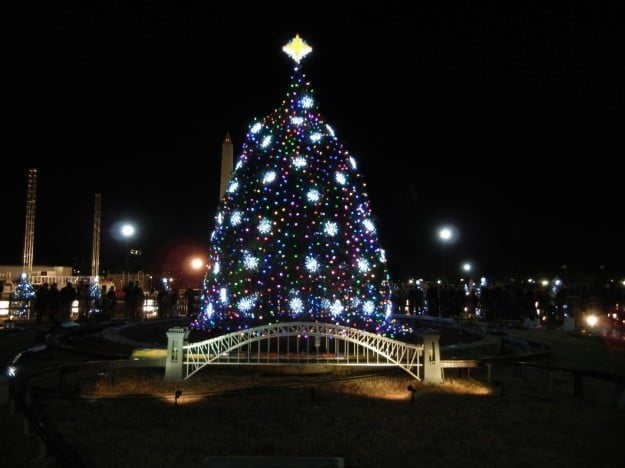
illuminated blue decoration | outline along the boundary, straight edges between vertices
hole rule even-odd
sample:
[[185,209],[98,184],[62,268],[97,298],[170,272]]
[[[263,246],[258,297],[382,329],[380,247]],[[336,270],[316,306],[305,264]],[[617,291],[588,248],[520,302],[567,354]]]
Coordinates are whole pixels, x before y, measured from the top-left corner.
[[229,185],[228,190],[229,193],[235,193],[237,190],[239,186],[239,184],[236,180]]
[[[301,67],[297,65],[281,104],[269,115],[252,121],[242,144],[236,169],[218,206],[208,250],[211,267],[204,279],[200,313],[191,326],[207,330],[212,336],[256,326],[293,320],[334,323],[395,337],[404,330],[391,316],[391,292],[385,256],[377,234],[382,229],[377,224],[365,189],[366,185],[355,160],[337,137],[340,132],[318,112],[318,100]],[[303,57],[306,48],[299,41],[288,48],[294,59]],[[371,153],[370,158],[381,156]]]
[[237,307],[240,311],[245,312],[249,311],[255,305],[256,297],[254,296],[248,296],[239,300],[237,304]]
[[338,226],[336,222],[330,221],[328,221],[324,223],[324,231],[327,235],[331,236],[335,236],[338,232]]
[[245,252],[243,262],[246,269],[250,270],[254,270],[258,267],[259,261],[259,259],[248,252]]
[[289,306],[292,312],[296,314],[300,314],[304,309],[304,305],[302,300],[298,297],[293,297],[289,302]]
[[262,234],[267,234],[271,232],[272,224],[270,220],[266,219],[262,219],[259,223],[258,227],[258,231]]
[[266,148],[271,143],[272,137],[271,135],[267,135],[269,136],[265,136],[261,143],[261,147],[263,148]]
[[306,257],[305,264],[307,270],[312,273],[317,272],[319,267],[318,262],[315,258],[308,256],[310,257]]
[[242,221],[242,213],[239,211],[235,211],[231,214],[230,219],[230,223],[232,226],[236,226],[240,224]]
[[314,104],[314,101],[312,97],[308,96],[304,96],[301,101],[301,106],[306,109],[312,108]]
[[310,135],[310,140],[314,143],[315,143],[321,140],[322,136],[322,134],[318,132],[316,132]]
[[293,165],[298,169],[306,166],[307,164],[306,158],[305,158],[301,156],[298,156],[293,158]]
[[341,314],[343,312],[344,308],[340,300],[336,299],[330,308],[331,313],[336,316],[337,315]]
[[308,201],[313,202],[317,202],[319,201],[321,196],[319,191],[315,189],[312,189],[308,191],[307,196]]
[[372,221],[368,219],[363,220],[363,224],[365,228],[368,232],[373,232],[375,231],[375,227]]
[[363,258],[359,258],[357,263],[359,271],[363,273],[368,272],[371,268],[369,261]]
[[345,185],[345,184],[347,180],[345,176],[342,172],[336,172],[335,177],[336,181],[341,185]]
[[272,182],[276,179],[276,172],[272,170],[265,173],[262,180],[263,184],[268,184]]

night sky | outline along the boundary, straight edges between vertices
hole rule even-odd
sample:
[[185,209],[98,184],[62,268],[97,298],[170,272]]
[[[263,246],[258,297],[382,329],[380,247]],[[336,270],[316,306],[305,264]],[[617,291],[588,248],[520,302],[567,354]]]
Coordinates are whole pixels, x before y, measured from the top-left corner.
[[4,6],[0,12],[2,36],[1,166],[2,216],[0,235],[0,264],[22,262],[26,169],[39,168],[34,263],[64,265],[90,260],[93,194],[103,195],[102,267],[120,269],[125,246],[111,234],[113,224],[124,219],[135,221],[140,233],[131,246],[143,250],[145,263],[157,273],[187,247],[201,251],[206,247],[217,205],[221,144],[227,131],[232,132],[236,157],[249,122],[277,108],[287,88],[292,64],[280,48],[298,32],[314,49],[302,64],[314,87],[321,112],[356,158],[367,182],[393,279],[415,275],[433,277],[441,272],[442,249],[434,232],[445,221],[458,228],[459,238],[446,254],[452,268],[464,260],[473,260],[479,274],[508,276],[556,274],[564,263],[570,274],[588,274],[605,265],[608,271],[622,273],[625,258],[623,234],[624,176],[617,163],[622,156],[623,49],[617,12],[595,5],[579,8],[441,9],[419,6],[413,11],[375,6],[338,10],[329,3],[311,2],[299,10],[241,6],[227,11],[204,2],[169,7],[116,5],[59,7],[57,1],[23,8]]

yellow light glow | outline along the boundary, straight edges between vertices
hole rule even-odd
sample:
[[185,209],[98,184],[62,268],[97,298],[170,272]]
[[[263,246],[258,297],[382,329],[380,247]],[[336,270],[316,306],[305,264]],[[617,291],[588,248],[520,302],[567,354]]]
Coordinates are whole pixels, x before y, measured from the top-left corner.
[[285,45],[282,49],[285,53],[297,63],[299,64],[302,58],[303,58],[313,50],[298,34],[296,34],[295,38]]
[[593,327],[597,324],[598,320],[598,317],[595,315],[588,315],[586,318],[586,320],[587,324],[591,327]]
[[204,263],[200,258],[195,258],[191,260],[191,267],[196,270],[200,270],[203,267]]

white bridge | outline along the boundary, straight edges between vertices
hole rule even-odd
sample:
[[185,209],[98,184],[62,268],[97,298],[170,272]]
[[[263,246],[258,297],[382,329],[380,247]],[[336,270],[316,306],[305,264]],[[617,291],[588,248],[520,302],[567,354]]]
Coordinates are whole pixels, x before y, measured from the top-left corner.
[[187,344],[188,330],[184,328],[173,328],[169,330],[165,380],[177,380],[189,378],[207,365],[281,365],[362,366],[383,367],[398,366],[416,379],[431,382],[441,382],[440,355],[437,335],[423,335],[423,344],[414,344],[392,339],[366,331],[329,323],[310,322],[287,322],[256,327],[229,333],[200,342]]

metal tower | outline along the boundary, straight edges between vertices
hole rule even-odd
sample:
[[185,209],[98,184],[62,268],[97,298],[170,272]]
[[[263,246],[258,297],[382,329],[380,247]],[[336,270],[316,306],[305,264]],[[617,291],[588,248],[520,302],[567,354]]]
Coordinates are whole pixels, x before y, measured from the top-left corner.
[[223,198],[229,181],[232,174],[233,166],[233,146],[231,138],[228,132],[222,145],[221,175],[220,190],[219,202]]
[[27,180],[27,192],[26,211],[25,230],[23,260],[23,272],[30,276],[32,272],[34,244],[35,223],[36,201],[37,169],[29,169]]
[[93,225],[92,257],[91,276],[99,276],[100,243],[101,223],[101,194],[95,194],[94,214]]

